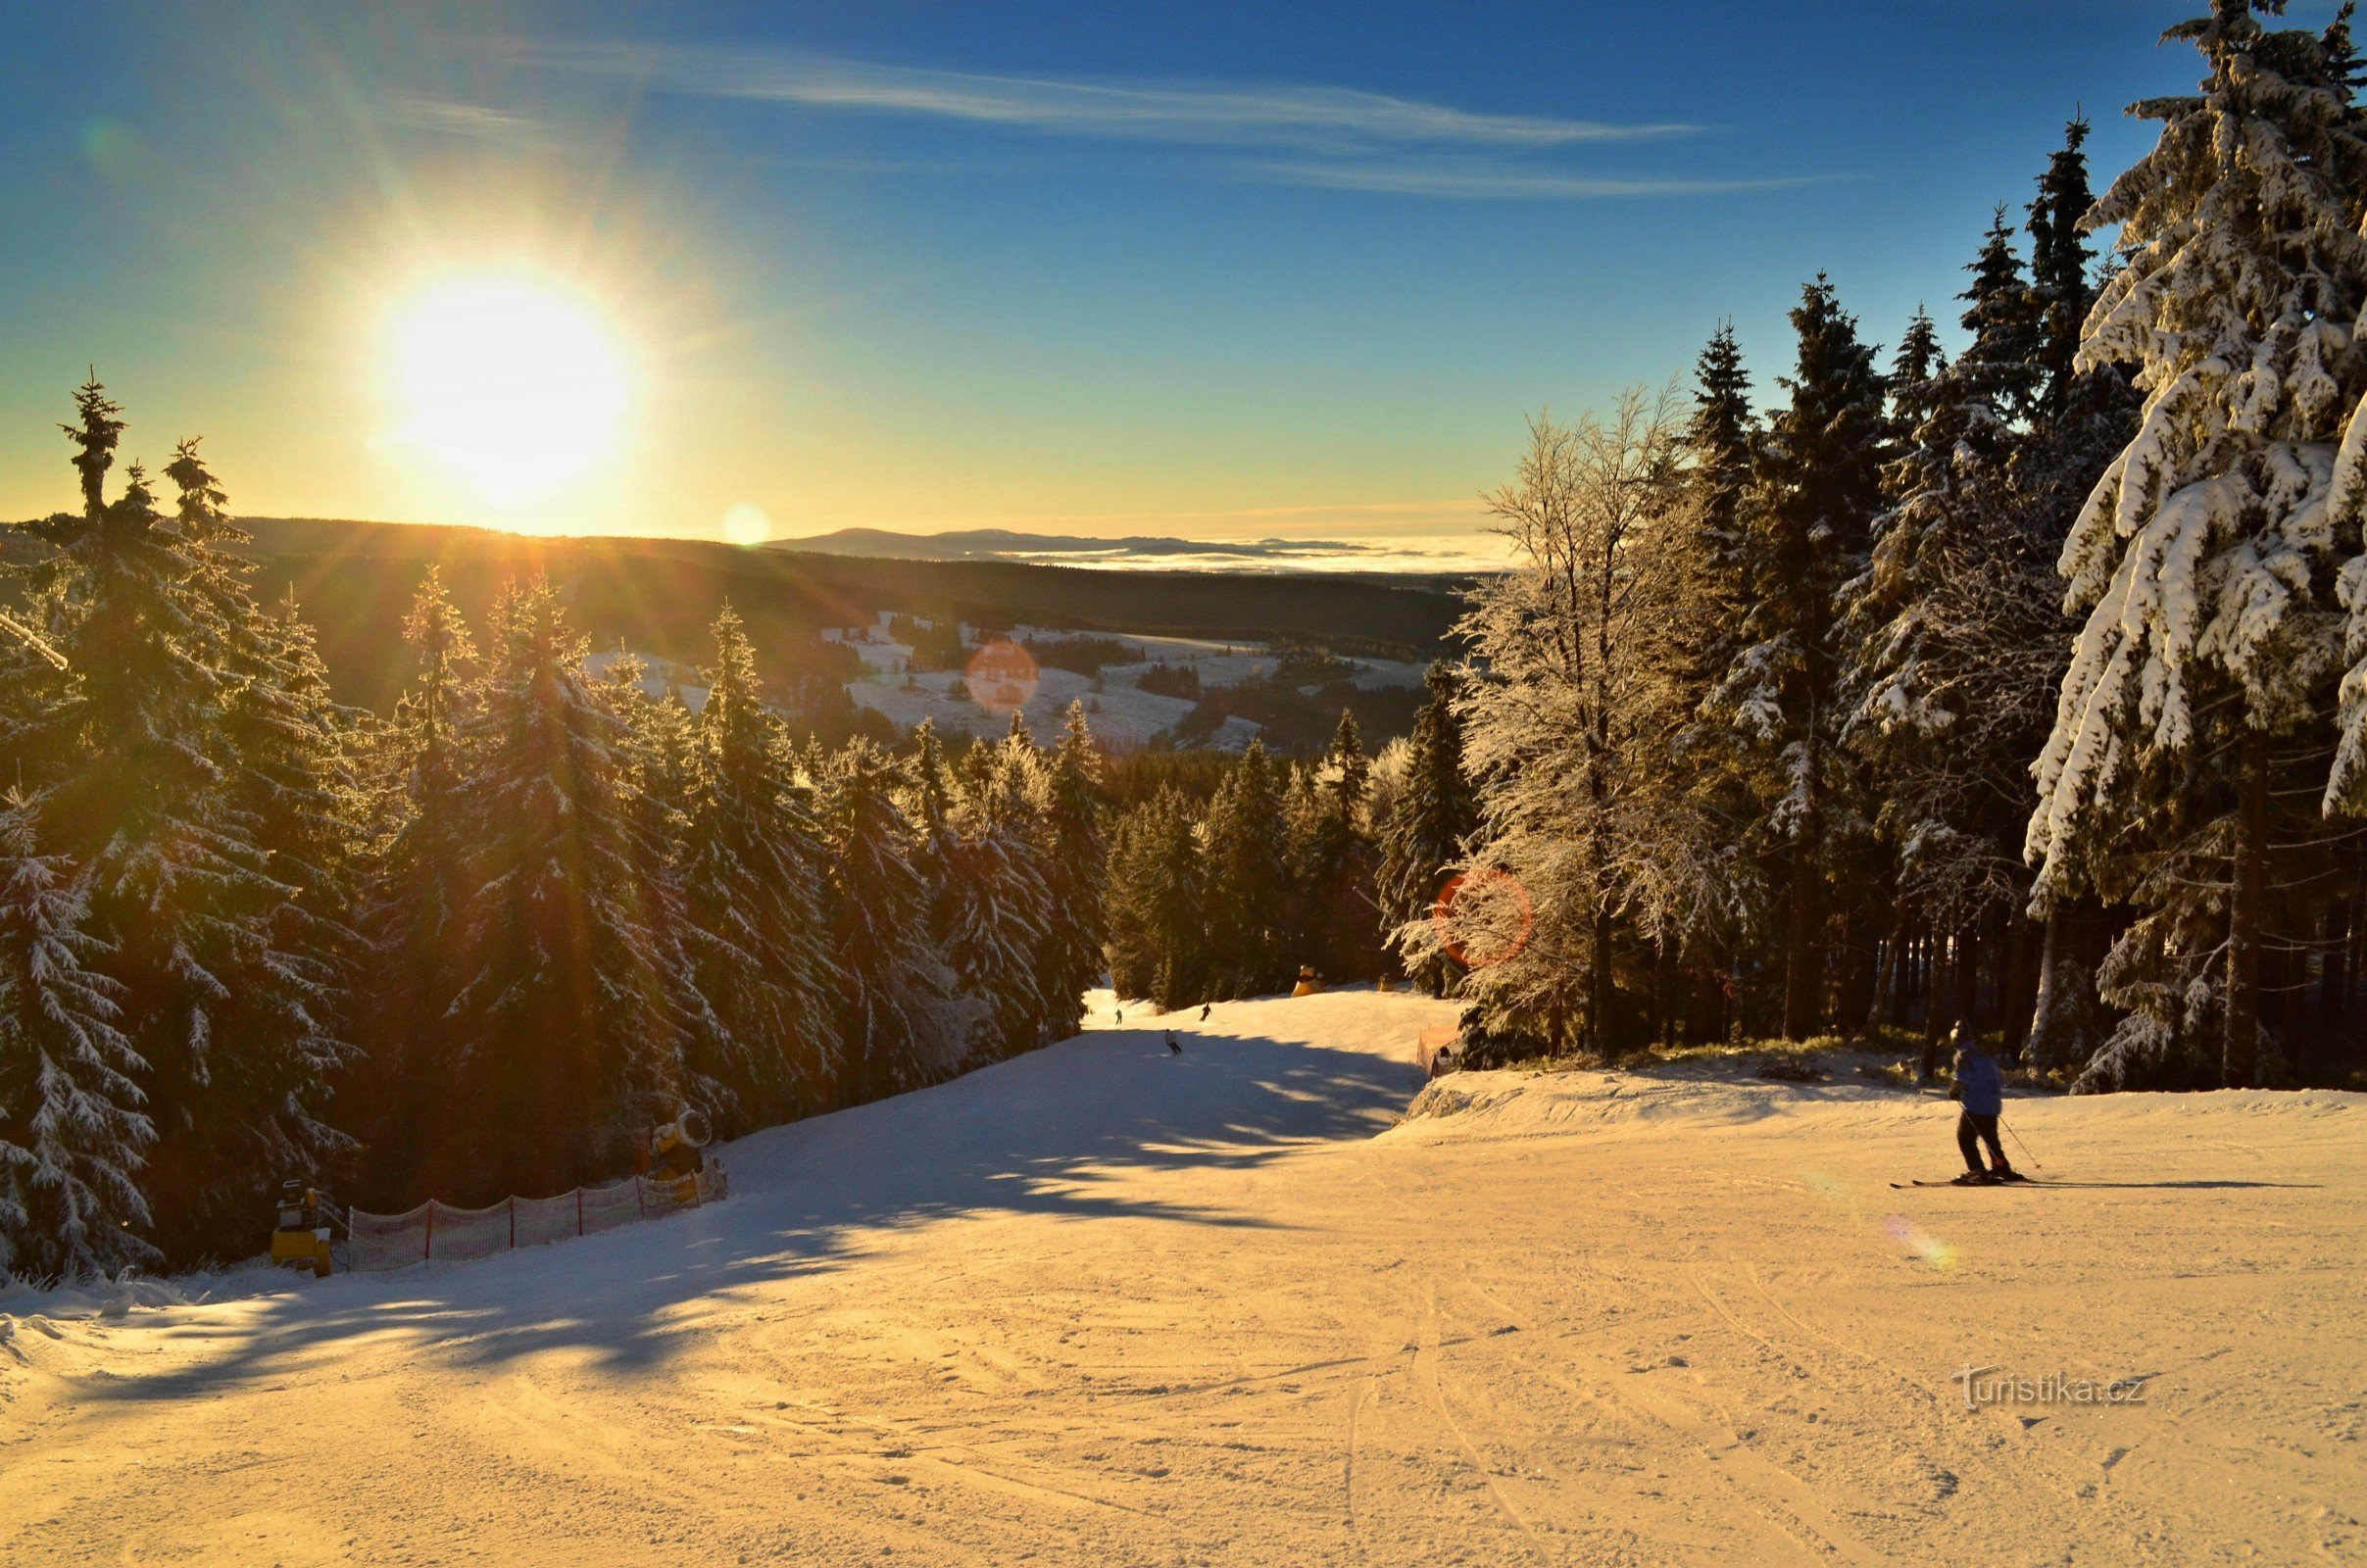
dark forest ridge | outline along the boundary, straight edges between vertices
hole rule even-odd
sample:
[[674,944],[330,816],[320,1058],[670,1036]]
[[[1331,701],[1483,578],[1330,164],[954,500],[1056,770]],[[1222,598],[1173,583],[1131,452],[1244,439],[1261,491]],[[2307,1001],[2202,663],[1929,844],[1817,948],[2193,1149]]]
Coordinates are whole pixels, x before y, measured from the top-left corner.
[[321,651],[340,699],[381,709],[391,704],[408,667],[398,624],[422,569],[436,563],[463,610],[478,614],[510,578],[546,572],[567,595],[574,622],[601,648],[620,640],[665,658],[696,662],[713,651],[708,628],[726,600],[745,621],[769,680],[797,675],[797,655],[821,628],[869,621],[882,610],[992,625],[1025,624],[1092,631],[1265,641],[1296,637],[1350,652],[1419,661],[1444,653],[1458,602],[1438,585],[1302,573],[1235,574],[1150,570],[1110,571],[1011,562],[868,559],[780,547],[750,549],[709,541],[610,536],[541,537],[468,526],[268,517],[238,519],[253,541],[243,549],[263,566],[259,590],[273,599],[287,586],[321,629]]

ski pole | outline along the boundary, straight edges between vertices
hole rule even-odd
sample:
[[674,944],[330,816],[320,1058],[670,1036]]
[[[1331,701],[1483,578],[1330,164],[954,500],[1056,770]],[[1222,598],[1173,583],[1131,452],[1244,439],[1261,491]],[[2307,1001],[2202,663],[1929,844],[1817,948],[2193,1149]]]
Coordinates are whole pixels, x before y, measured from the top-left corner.
[[2004,1124],[2000,1116],[2000,1125],[2005,1127],[2007,1134],[2012,1137],[2018,1149],[2028,1157],[2033,1168],[2039,1170],[2044,1170],[2043,1164],[2037,1161],[2026,1144],[2010,1124]]

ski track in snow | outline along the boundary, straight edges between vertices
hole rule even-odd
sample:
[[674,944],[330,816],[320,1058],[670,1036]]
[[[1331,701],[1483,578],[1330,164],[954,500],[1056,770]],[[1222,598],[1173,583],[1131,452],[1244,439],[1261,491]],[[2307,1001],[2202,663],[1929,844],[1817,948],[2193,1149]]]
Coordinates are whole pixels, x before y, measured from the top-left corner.
[[[1953,1106],[1862,1083],[1774,1084],[1697,1066],[1615,1073],[1456,1075],[1424,1092],[1413,1051],[1455,1008],[1420,997],[1351,992],[1116,1020],[1104,997],[1084,1037],[927,1092],[754,1136],[726,1150],[736,1196],[714,1208],[481,1262],[316,1283],[258,1271],[153,1286],[110,1302],[82,1292],[0,1300],[0,1563],[283,1564],[1471,1564],[2342,1562],[2367,1556],[2367,1344],[2357,1330],[2367,1272],[2367,1097],[2319,1093],[2014,1101],[2007,1119],[2068,1188],[1889,1191],[1889,1180],[1951,1169]],[[1963,1408],[1954,1373],[1967,1363],[2025,1377],[2146,1378],[2142,1405]]]

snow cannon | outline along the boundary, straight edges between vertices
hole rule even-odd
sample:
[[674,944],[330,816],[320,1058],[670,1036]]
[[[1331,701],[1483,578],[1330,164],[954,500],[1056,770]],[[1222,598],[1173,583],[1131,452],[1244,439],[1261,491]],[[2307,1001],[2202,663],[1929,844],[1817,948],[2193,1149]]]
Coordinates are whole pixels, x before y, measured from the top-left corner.
[[673,1120],[653,1130],[650,1142],[651,1173],[664,1179],[696,1174],[704,1168],[703,1149],[713,1138],[712,1124],[704,1113],[693,1107],[684,1107]]
[[271,1253],[275,1266],[310,1267],[319,1279],[332,1273],[330,1206],[319,1190],[297,1177],[282,1182]]

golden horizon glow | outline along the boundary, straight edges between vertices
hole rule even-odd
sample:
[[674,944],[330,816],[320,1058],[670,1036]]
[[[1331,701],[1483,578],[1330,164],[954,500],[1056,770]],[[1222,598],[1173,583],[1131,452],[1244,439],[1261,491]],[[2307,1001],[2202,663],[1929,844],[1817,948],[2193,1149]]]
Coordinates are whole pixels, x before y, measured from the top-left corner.
[[511,503],[539,497],[590,476],[613,459],[623,436],[632,390],[627,362],[606,315],[586,296],[566,284],[520,272],[442,275],[401,298],[386,315],[385,339],[394,429],[399,440],[486,500]]

